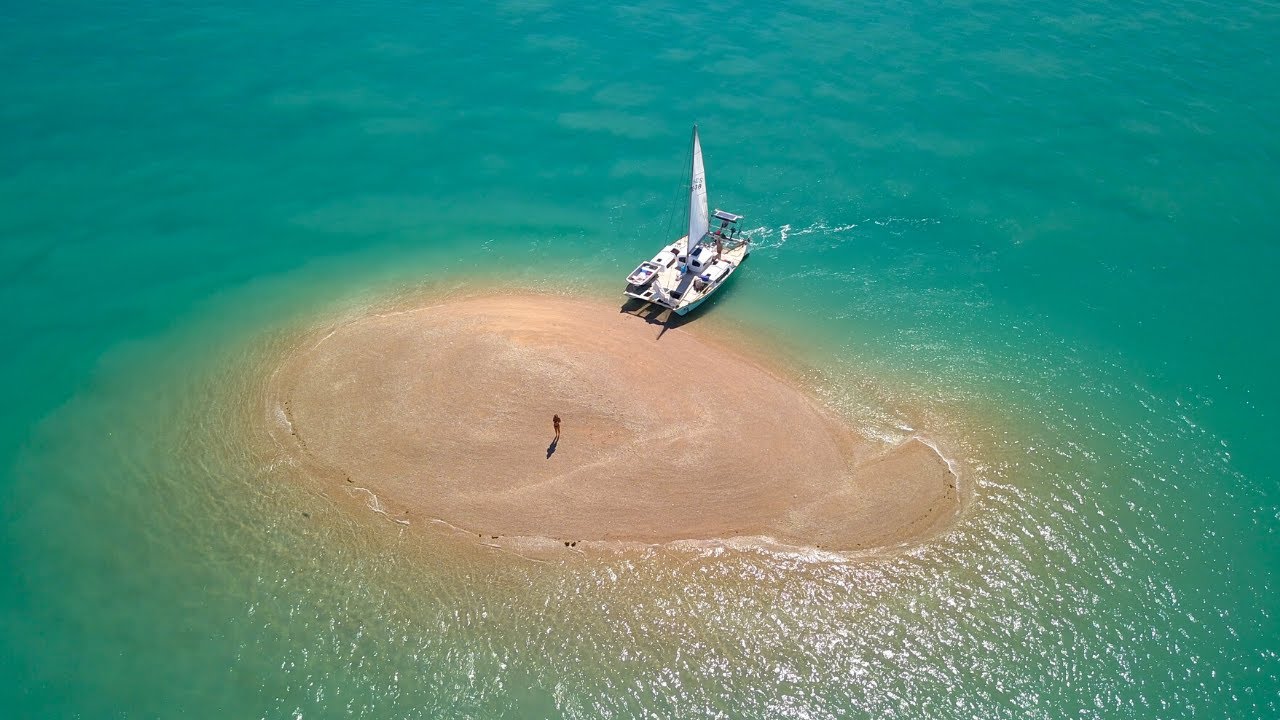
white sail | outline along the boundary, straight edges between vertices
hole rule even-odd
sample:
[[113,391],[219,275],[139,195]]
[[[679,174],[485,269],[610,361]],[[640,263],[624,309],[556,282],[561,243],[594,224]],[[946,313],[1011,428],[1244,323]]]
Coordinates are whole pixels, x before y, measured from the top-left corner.
[[[650,260],[643,262],[627,276],[625,295],[656,307],[666,308],[682,317],[697,308],[724,284],[746,259],[751,250],[751,239],[739,233],[738,226],[741,216],[718,209],[713,217],[709,212],[704,164],[698,129],[695,124],[692,135],[687,235],[664,247]],[[714,253],[707,247],[695,263],[691,258],[709,233],[711,220],[721,223]]]
[[690,186],[690,197],[689,224],[687,242],[687,253],[691,254],[709,229],[709,220],[705,174],[702,153],[696,125],[693,132],[692,167]]

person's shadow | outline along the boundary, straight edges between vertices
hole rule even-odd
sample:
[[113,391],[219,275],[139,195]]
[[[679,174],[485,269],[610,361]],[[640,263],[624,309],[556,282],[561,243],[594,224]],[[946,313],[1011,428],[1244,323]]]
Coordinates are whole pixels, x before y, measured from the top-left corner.
[[555,437],[551,442],[547,449],[546,454],[546,458],[549,459],[556,451],[559,440],[559,437]]

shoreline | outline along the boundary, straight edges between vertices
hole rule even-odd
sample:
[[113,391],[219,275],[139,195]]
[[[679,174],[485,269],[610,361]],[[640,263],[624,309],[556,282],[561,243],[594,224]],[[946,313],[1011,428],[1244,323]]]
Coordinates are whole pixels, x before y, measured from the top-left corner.
[[[846,552],[888,547],[932,537],[951,525],[961,504],[953,464],[917,437],[895,446],[870,440],[836,416],[798,382],[785,354],[768,356],[759,345],[732,342],[720,326],[701,332],[694,320],[666,330],[595,298],[514,291],[446,295],[424,305],[420,298],[341,321],[307,336],[288,353],[267,383],[264,422],[279,451],[324,491],[349,496],[357,486],[375,501],[360,503],[403,525],[439,525],[484,544],[540,552],[562,548],[767,540],[780,546]],[[554,409],[566,419],[561,444],[549,444]]]

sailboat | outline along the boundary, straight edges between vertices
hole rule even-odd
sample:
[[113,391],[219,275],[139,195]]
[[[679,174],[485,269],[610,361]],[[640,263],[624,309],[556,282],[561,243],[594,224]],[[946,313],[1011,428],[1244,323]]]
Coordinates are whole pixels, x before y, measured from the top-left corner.
[[[689,186],[688,230],[686,235],[666,246],[651,259],[640,264],[628,277],[624,295],[667,308],[682,316],[692,311],[723,285],[749,255],[752,241],[741,232],[739,225],[742,216],[717,209],[709,215],[703,158],[696,124],[692,136],[692,161]],[[711,229],[712,218],[719,223],[715,230]]]

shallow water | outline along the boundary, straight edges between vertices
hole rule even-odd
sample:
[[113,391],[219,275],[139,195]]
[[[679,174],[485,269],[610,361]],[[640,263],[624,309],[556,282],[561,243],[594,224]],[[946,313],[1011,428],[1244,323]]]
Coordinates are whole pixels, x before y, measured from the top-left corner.
[[[156,6],[57,3],[9,9],[0,30],[0,167],[0,334],[9,340],[0,359],[3,563],[0,699],[15,717],[554,716],[1176,717],[1280,715],[1276,595],[1280,495],[1270,457],[1278,433],[1274,293],[1280,82],[1269,50],[1280,16],[1270,4],[954,4],[642,5],[590,10],[549,2],[463,10],[397,4],[253,7],[233,2]],[[952,532],[926,545],[847,561],[736,548],[675,548],[541,563],[418,542],[395,525],[356,518],[293,483],[242,432],[263,375],[296,331],[430,288],[512,286],[602,294],[667,236],[691,119],[701,122],[712,204],[745,214],[761,243],[747,266],[696,322],[759,333],[812,364],[815,390],[875,436],[927,435],[956,458],[975,496]]]

